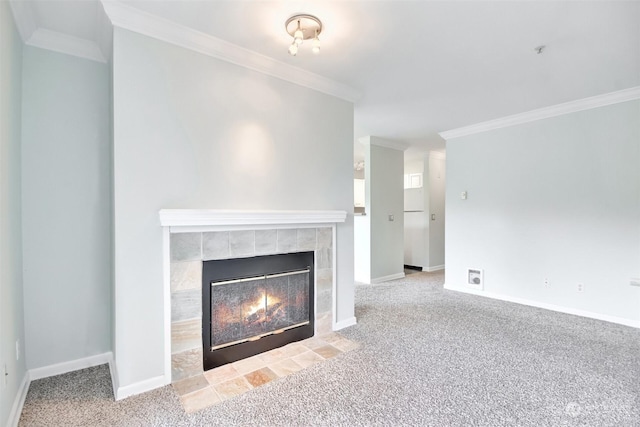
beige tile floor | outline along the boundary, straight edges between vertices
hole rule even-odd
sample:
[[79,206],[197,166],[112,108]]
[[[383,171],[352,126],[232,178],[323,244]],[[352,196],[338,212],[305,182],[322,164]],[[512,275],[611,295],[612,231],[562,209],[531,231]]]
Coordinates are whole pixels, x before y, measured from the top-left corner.
[[345,338],[336,332],[289,344],[283,347],[207,371],[201,375],[173,383],[174,390],[178,395],[185,411],[189,413],[211,406],[259,387],[272,381],[292,374],[320,362],[357,348],[358,344]]

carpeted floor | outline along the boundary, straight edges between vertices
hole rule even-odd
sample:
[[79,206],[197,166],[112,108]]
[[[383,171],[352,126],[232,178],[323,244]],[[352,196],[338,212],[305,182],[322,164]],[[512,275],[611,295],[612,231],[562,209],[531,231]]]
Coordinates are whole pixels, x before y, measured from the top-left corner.
[[197,413],[186,415],[170,386],[114,403],[107,366],[102,366],[32,382],[20,422],[20,426],[154,426],[255,425],[278,426],[337,425],[528,426],[640,426],[640,331],[633,328],[442,290],[443,275],[438,273],[415,273],[401,280],[370,286],[358,286],[356,292],[356,314],[359,324],[340,332],[348,338],[363,344],[360,348],[304,370]]

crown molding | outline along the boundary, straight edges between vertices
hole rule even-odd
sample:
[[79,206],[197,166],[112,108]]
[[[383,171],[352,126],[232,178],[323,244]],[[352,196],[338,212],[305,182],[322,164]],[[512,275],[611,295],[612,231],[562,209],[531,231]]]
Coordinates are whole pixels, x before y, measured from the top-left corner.
[[357,139],[362,145],[367,146],[373,145],[397,150],[404,151],[408,149],[410,145],[409,143],[385,139],[378,137],[372,136],[368,136]]
[[42,28],[38,28],[25,43],[28,45],[78,57],[98,62],[105,63],[106,59],[98,45],[94,42],[89,40]]
[[569,102],[526,112],[476,124],[460,128],[438,133],[441,137],[447,140],[479,133],[501,128],[508,127],[576,112],[609,105],[640,99],[640,86],[622,90]]
[[113,25],[222,60],[283,80],[346,100],[354,103],[361,95],[358,91],[346,85],[274,59],[207,34],[145,12],[117,1],[102,0],[103,7]]
[[9,2],[18,31],[20,34],[23,41],[25,42],[31,38],[32,34],[36,31],[37,27],[35,20],[31,2],[15,0],[10,0]]

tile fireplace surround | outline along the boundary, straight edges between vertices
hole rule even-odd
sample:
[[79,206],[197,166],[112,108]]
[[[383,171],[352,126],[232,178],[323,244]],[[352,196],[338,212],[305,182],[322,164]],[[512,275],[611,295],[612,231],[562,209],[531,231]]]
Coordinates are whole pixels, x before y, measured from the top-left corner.
[[163,228],[164,253],[165,327],[165,372],[170,374],[171,383],[202,374],[202,278],[202,262],[208,260],[237,258],[307,251],[315,251],[315,330],[317,335],[331,332],[335,317],[336,276],[335,272],[336,248],[335,240],[337,223],[345,222],[346,211],[243,211],[163,209],[160,213],[160,221]]

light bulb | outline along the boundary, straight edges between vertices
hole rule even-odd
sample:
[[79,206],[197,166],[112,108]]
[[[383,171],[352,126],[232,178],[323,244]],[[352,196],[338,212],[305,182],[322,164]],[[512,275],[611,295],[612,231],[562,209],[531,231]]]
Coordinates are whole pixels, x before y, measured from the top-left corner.
[[298,45],[294,42],[289,46],[288,51],[288,53],[293,56],[296,56],[298,51]]
[[318,54],[320,51],[320,41],[316,34],[316,36],[312,42],[312,51],[314,54]]
[[294,34],[294,40],[297,45],[299,45],[303,43],[303,34],[302,30],[298,29],[297,29]]

